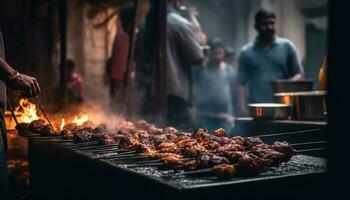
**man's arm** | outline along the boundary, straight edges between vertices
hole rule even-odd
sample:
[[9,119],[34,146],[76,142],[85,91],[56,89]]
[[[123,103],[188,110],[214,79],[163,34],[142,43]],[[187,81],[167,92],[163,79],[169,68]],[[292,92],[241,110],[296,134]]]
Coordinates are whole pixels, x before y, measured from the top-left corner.
[[304,78],[303,74],[299,73],[290,78],[290,80],[303,80]]
[[289,51],[287,65],[289,73],[290,80],[302,80],[304,77],[304,70],[302,65],[297,55],[295,46],[294,45],[291,41],[289,44]]
[[2,79],[5,83],[10,77],[13,77],[16,73],[16,71],[12,68],[1,58],[0,59],[0,69],[1,73],[0,75],[1,81]]
[[246,96],[247,98],[247,85],[249,78],[249,65],[248,58],[245,54],[244,51],[241,51],[241,54],[238,61],[237,81],[237,101],[239,112],[239,116],[248,116],[247,103]]
[[184,23],[182,24],[177,26],[174,30],[177,32],[179,49],[180,49],[181,56],[186,64],[191,65],[195,65],[199,66],[203,64],[202,63],[204,57],[202,49],[200,45],[199,39],[195,34],[192,28],[189,23]]
[[242,116],[247,116],[248,114],[246,97],[246,87],[243,85],[238,85],[237,88],[238,95],[237,98],[239,110],[239,115]]
[[40,87],[36,79],[32,77],[19,73],[10,66],[1,58],[0,59],[0,79],[5,82],[7,86],[13,89],[21,91],[24,95],[29,97],[33,96],[37,96],[41,91]]

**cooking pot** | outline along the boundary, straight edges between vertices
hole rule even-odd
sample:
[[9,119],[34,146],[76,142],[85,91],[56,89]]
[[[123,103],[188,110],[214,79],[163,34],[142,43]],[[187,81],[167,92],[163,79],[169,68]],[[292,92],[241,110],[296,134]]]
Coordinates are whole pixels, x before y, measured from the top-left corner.
[[297,92],[279,93],[273,94],[277,102],[287,104],[292,106],[292,119],[301,120],[325,120],[327,116],[326,102],[326,98],[327,92],[325,91],[307,91],[303,92]]
[[273,103],[258,103],[254,104],[248,104],[251,116],[255,119],[278,119],[283,120],[281,119],[286,119],[290,118],[291,114],[291,108],[292,106],[287,104]]
[[313,89],[313,84],[315,82],[311,79],[306,79],[304,80],[278,80],[272,81],[270,82],[272,89],[273,93],[290,92],[308,91],[312,91]]

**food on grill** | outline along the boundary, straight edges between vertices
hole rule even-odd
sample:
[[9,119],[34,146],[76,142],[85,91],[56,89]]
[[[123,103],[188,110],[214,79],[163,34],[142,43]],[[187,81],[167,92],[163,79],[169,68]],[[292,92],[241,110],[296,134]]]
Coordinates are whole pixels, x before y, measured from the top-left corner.
[[30,123],[28,128],[31,132],[40,134],[43,128],[44,128],[45,122],[44,120],[40,119],[36,120],[35,120]]
[[220,128],[212,132],[212,135],[219,137],[227,137],[225,130],[226,129]]
[[17,129],[15,130],[24,131],[29,129],[29,124],[27,123],[18,123],[15,128]]
[[45,124],[41,130],[40,135],[43,136],[59,136],[59,132],[58,134],[55,130],[52,129],[50,125],[46,124],[46,126]]
[[62,138],[68,140],[69,140],[73,139],[73,135],[71,131],[69,130],[62,130],[61,133]]
[[[297,152],[286,142],[276,142],[271,145],[265,144],[260,138],[254,137],[245,137],[237,136],[230,138],[227,137],[225,130],[221,128],[209,134],[207,130],[198,128],[192,133],[183,133],[172,127],[159,128],[154,125],[144,120],[139,120],[134,123],[125,120],[118,122],[116,130],[109,130],[106,125],[102,124],[96,127],[88,126],[88,123],[78,126],[75,124],[67,124],[59,134],[65,139],[72,139],[77,143],[96,141],[98,144],[105,145],[115,144],[117,148],[132,151],[136,154],[160,161],[167,167],[176,169],[193,170],[207,169],[211,168],[213,173],[219,178],[229,178],[233,176],[243,176],[256,175],[267,167],[276,166],[283,162],[287,162]],[[18,130],[27,129],[33,132],[48,136],[56,135],[55,131],[50,128],[43,120],[36,120],[29,124],[20,124],[17,126]]]
[[214,165],[213,170],[214,174],[219,178],[226,179],[231,178],[236,174],[236,170],[234,166],[229,164],[220,164],[215,166]]

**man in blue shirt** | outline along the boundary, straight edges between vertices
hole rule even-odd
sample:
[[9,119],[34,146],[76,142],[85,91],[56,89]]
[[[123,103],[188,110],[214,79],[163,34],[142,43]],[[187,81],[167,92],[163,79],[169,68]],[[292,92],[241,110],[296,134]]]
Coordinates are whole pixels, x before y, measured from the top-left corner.
[[294,44],[290,40],[276,36],[276,16],[273,12],[265,10],[259,10],[255,16],[255,28],[258,33],[256,40],[245,45],[241,50],[241,54],[239,60],[238,76],[237,78],[239,95],[238,96],[238,101],[241,115],[247,115],[247,98],[249,103],[269,103],[273,102],[273,94],[270,82],[279,79],[285,79],[296,80],[303,79],[303,67],[298,59]]
[[231,67],[224,62],[225,54],[225,47],[220,39],[215,39],[210,42],[210,56],[209,63],[202,69],[197,69],[196,73],[194,73],[195,96],[196,118],[196,125],[202,128],[206,128],[210,131],[220,128],[224,128],[229,135],[232,131],[234,119],[233,118],[232,93],[231,87],[234,83],[236,74],[232,67]]

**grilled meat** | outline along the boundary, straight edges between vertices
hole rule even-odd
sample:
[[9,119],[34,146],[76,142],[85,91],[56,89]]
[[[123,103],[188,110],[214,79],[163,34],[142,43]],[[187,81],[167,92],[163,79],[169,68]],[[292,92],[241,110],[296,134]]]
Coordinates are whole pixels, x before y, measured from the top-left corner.
[[50,125],[46,124],[47,125],[44,125],[40,132],[40,135],[43,136],[57,136],[60,134],[58,133],[52,129]]
[[227,179],[231,178],[236,174],[236,170],[234,166],[229,164],[218,164],[213,167],[213,171],[215,175],[219,178],[223,179]]
[[29,129],[29,124],[27,123],[18,123],[15,128],[17,129],[15,130],[24,131]]
[[31,132],[40,134],[45,125],[45,121],[41,119],[37,119],[39,120],[35,120],[30,123],[28,128]]
[[62,130],[60,133],[63,139],[65,139],[69,140],[73,139],[73,135],[72,131],[68,130]]
[[291,145],[286,142],[282,142],[276,141],[272,146],[271,144],[271,148],[277,151],[278,152],[282,153],[286,156],[283,158],[284,162],[288,161],[292,156],[297,154],[296,150],[291,147]]
[[213,131],[211,134],[218,137],[227,137],[225,130],[226,129],[220,128],[218,129]]

